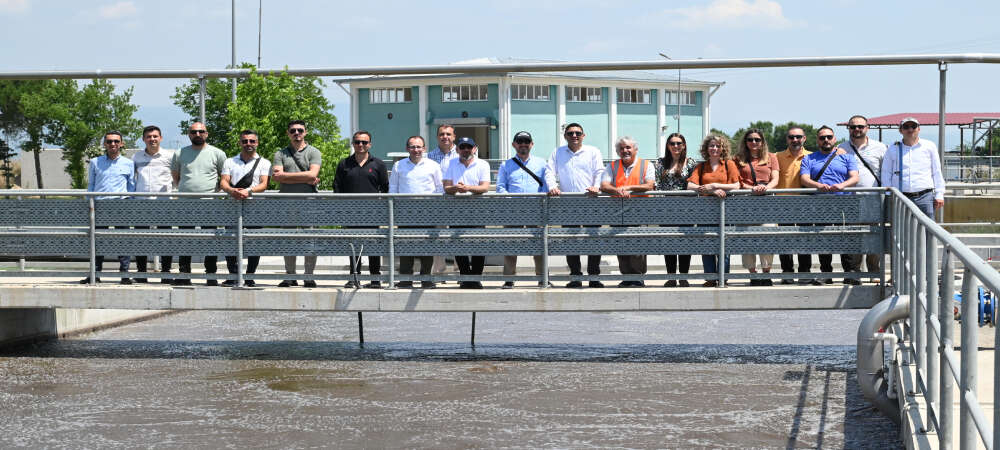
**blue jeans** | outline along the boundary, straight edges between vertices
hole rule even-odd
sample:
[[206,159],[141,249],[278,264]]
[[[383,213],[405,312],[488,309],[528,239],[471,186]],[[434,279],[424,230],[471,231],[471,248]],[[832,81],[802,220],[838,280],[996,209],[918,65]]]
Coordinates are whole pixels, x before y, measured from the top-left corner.
[[916,204],[917,207],[929,217],[933,220],[935,218],[934,209],[934,194],[933,190],[917,197],[910,198],[911,201]]
[[[701,255],[704,271],[704,273],[718,273],[718,259],[717,255]],[[726,255],[724,259],[724,269],[725,273],[730,273],[730,256]]]

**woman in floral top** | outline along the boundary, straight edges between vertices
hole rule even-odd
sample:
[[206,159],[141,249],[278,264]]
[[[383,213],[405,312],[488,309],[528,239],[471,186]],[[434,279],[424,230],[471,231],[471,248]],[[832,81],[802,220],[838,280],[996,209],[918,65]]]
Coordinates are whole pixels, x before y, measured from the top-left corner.
[[[687,156],[686,140],[679,132],[668,135],[664,157],[656,160],[654,164],[656,177],[656,191],[687,190],[687,179],[697,164]],[[673,274],[677,273],[679,264],[679,273],[685,274],[689,272],[691,255],[663,255],[668,273]],[[668,287],[678,287],[678,280],[668,280],[664,285]],[[689,281],[680,279],[679,284],[682,288],[689,286]]]

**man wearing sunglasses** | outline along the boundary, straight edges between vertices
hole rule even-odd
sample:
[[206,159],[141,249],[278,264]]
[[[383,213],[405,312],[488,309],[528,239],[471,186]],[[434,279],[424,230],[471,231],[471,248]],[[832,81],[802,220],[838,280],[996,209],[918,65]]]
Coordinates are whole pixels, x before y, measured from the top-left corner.
[[[800,175],[802,160],[813,152],[804,148],[806,140],[805,132],[801,127],[794,127],[789,128],[786,135],[787,149],[776,153],[779,165],[779,172],[778,189],[793,189],[802,187]],[[797,256],[798,268],[798,273],[806,273],[811,270],[812,254],[780,254],[779,259],[783,274],[796,272],[793,256]],[[781,284],[795,284],[794,280],[787,278],[781,280]],[[800,280],[800,284],[808,283],[808,280]],[[778,224],[782,225],[796,225],[794,224]]]
[[[121,133],[117,131],[110,131],[104,136],[103,145],[107,153],[89,161],[87,192],[135,192],[135,179],[134,175],[135,167],[133,161],[121,155],[123,140]],[[126,285],[132,284],[132,280],[127,275],[131,257],[123,255],[119,257],[119,270],[122,275],[120,283]],[[97,254],[95,262],[95,269],[98,273],[103,270],[103,255]],[[100,282],[100,277],[93,280],[88,277],[80,281],[80,284],[89,284],[93,281]],[[103,196],[96,199],[122,198],[117,196]]]
[[[462,136],[457,143],[459,158],[450,164],[447,171],[442,174],[442,182],[445,193],[451,195],[479,195],[488,191],[490,186],[490,167],[487,162],[477,158],[478,148],[472,138]],[[470,256],[466,255],[454,256],[461,275],[482,275],[485,263],[485,256],[479,255]],[[462,281],[459,287],[463,289],[483,289],[482,283],[478,281]]]
[[900,122],[899,130],[903,138],[888,148],[884,158],[881,170],[881,179],[884,186],[897,188],[914,203],[929,217],[934,218],[934,210],[944,207],[944,190],[945,186],[936,145],[932,142],[919,137],[920,125],[916,118],[908,117]]
[[[293,120],[288,123],[287,132],[290,144],[281,150],[276,152],[273,157],[273,179],[280,184],[279,193],[318,193],[319,173],[322,161],[322,156],[320,151],[305,140],[307,130],[305,122],[301,120]],[[316,255],[304,256],[304,274],[313,275],[317,259]],[[284,256],[284,263],[286,274],[296,274],[296,256]],[[297,280],[293,279],[286,279],[278,284],[279,287],[289,287],[298,285]],[[308,288],[315,288],[317,283],[313,280],[304,280],[303,285]]]
[[[353,154],[340,161],[335,171],[334,186],[334,191],[338,193],[388,193],[389,182],[387,169],[383,161],[371,154],[373,139],[370,132],[362,130],[354,133],[351,141]],[[371,253],[368,258],[370,275],[381,275],[381,257]],[[350,260],[350,274],[360,273],[360,254],[357,260]],[[366,288],[381,288],[380,280],[374,280],[364,286]],[[356,289],[362,287],[352,278],[344,287]]]
[[[582,126],[577,123],[570,123],[565,127],[564,135],[567,145],[556,148],[546,165],[545,180],[551,196],[558,196],[563,192],[585,192],[594,196],[600,192],[599,188],[604,170],[604,165],[600,150],[595,147],[582,144],[585,136]],[[567,255],[566,259],[569,266],[571,275],[582,275],[581,259],[579,255]],[[587,269],[588,275],[600,275],[600,255],[588,255]],[[574,279],[565,286],[569,288],[582,288],[582,282]],[[600,288],[605,286],[598,280],[589,280],[589,287]]]
[[[812,153],[803,159],[800,172],[802,187],[815,188],[822,192],[839,194],[846,194],[843,189],[854,186],[858,181],[859,177],[858,164],[854,156],[836,148],[836,140],[833,129],[823,125],[817,132],[817,143],[819,151]],[[821,272],[828,273],[832,272],[832,254],[819,254]],[[841,261],[845,273],[858,271],[856,267],[852,266],[852,258],[845,258],[842,254]],[[825,278],[821,283],[832,284],[832,278]],[[818,280],[813,280],[812,284],[819,284]],[[846,280],[845,284],[854,284]]]
[[[530,155],[533,145],[533,139],[530,133],[526,131],[521,131],[515,134],[512,145],[515,149],[516,155],[502,164],[498,171],[496,189],[497,193],[541,193],[548,192],[544,181],[546,160]],[[516,274],[517,255],[504,256],[503,274],[511,276]],[[543,259],[541,255],[534,255],[533,258],[536,276],[542,275]],[[510,289],[514,287],[514,281],[507,281],[502,285],[503,289]],[[539,280],[538,287],[548,287]]]
[[[188,135],[191,145],[182,148],[174,154],[171,164],[171,172],[179,192],[189,192],[210,193],[218,190],[220,176],[227,158],[223,151],[207,143],[208,132],[204,124],[200,122],[196,122],[190,125]],[[217,270],[217,255],[206,255],[203,262],[206,274],[214,274]],[[179,256],[179,273],[191,273],[191,256]],[[190,279],[176,279],[174,285],[188,286],[192,284]],[[209,286],[218,286],[217,280],[211,279],[205,283]]]
[[[886,145],[876,140],[870,139],[867,134],[869,129],[867,119],[860,115],[854,115],[849,119],[847,127],[850,135],[850,139],[840,144],[839,148],[856,158],[859,168],[859,181],[855,187],[876,187],[881,186],[880,174],[883,160],[887,149]],[[842,258],[851,258],[851,265],[859,270],[864,259],[868,272],[878,272],[880,268],[880,259],[878,254],[857,255],[842,255]],[[861,280],[853,279],[845,279],[845,284],[859,285]]]
[[[235,200],[244,200],[251,197],[253,193],[263,192],[267,187],[271,163],[257,154],[259,142],[257,131],[246,129],[241,132],[239,140],[241,150],[239,154],[226,160],[221,176],[220,187]],[[226,256],[227,271],[231,274],[237,274],[239,261],[236,256]],[[259,263],[260,256],[249,256],[245,274],[254,274]],[[235,280],[226,280],[221,284],[226,287],[236,286]],[[248,287],[255,286],[255,280],[245,280],[244,285]]]

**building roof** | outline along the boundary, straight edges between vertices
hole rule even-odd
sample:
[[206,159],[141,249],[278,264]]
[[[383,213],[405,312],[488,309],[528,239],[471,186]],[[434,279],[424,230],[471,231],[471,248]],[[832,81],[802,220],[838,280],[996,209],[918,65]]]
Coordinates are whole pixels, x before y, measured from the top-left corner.
[[[897,127],[904,118],[913,117],[923,126],[935,126],[939,125],[939,113],[923,113],[906,112],[868,118],[868,123],[870,127]],[[962,112],[958,113],[945,113],[945,125],[968,125],[974,123],[978,119],[988,118],[993,119],[1000,119],[1000,112],[991,112],[971,113]],[[846,125],[848,122],[842,122],[837,125]]]
[[[516,76],[544,78],[548,77],[578,79],[594,79],[636,82],[677,83],[678,79],[671,71],[556,71],[554,72],[516,72]],[[516,64],[539,63],[557,63],[566,61],[501,57],[485,57],[449,63],[457,65]],[[341,82],[362,81],[374,81],[388,79],[410,79],[443,78],[465,76],[459,73],[454,74],[434,75],[404,75],[376,76],[337,80]],[[721,85],[725,83],[721,82],[698,80],[682,77],[680,81],[684,84]]]

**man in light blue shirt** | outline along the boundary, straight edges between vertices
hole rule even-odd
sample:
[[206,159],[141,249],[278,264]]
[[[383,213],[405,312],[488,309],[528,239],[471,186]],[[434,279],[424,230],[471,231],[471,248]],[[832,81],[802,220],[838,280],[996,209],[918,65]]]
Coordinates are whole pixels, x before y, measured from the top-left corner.
[[[133,161],[121,155],[123,140],[121,133],[117,131],[109,131],[104,137],[103,144],[107,153],[91,160],[89,165],[88,184],[87,192],[117,192],[126,193],[135,191],[135,167]],[[126,276],[130,262],[130,256],[119,256],[120,271],[123,275],[120,283],[127,285],[132,284],[132,280]],[[96,255],[95,268],[98,273],[103,270],[103,255]],[[89,284],[93,281],[100,282],[99,278],[92,280],[88,277],[80,281],[81,284]],[[97,199],[103,199],[122,198],[118,196],[102,196]]]
[[[520,131],[514,135],[513,145],[516,155],[502,164],[498,171],[496,193],[543,193],[548,192],[545,182],[546,161],[540,158],[531,156],[530,152],[533,147],[533,140],[531,134],[526,131]],[[504,257],[503,274],[511,276],[516,274],[517,255],[509,255]],[[541,275],[543,263],[541,255],[533,255],[536,276]],[[514,281],[506,281],[503,286],[504,289],[514,288]],[[543,283],[539,280],[539,287],[544,287]]]

